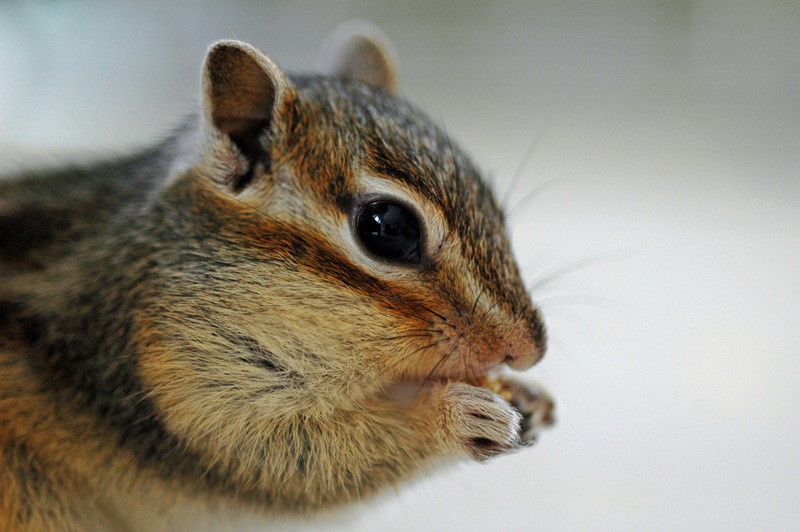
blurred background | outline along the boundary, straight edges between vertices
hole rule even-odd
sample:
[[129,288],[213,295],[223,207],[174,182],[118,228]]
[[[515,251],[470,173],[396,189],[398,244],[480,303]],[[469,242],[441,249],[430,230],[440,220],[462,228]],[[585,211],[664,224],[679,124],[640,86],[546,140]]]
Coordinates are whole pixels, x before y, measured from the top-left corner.
[[[199,92],[199,69],[206,47],[217,38],[236,38],[256,44],[286,70],[312,70],[323,38],[339,23],[355,17],[373,20],[390,36],[400,56],[403,94],[442,121],[487,172],[500,195],[508,198],[515,251],[548,321],[552,342],[547,356],[528,376],[548,386],[558,402],[558,425],[529,450],[482,465],[464,464],[433,474],[372,501],[309,521],[281,520],[270,528],[343,530],[798,530],[800,521],[800,369],[800,2],[790,1],[509,2],[505,1],[397,2],[353,1],[16,1],[0,0],[0,169],[28,166],[55,159],[106,156],[157,140],[189,108]],[[244,529],[259,530],[258,520],[243,518]]]

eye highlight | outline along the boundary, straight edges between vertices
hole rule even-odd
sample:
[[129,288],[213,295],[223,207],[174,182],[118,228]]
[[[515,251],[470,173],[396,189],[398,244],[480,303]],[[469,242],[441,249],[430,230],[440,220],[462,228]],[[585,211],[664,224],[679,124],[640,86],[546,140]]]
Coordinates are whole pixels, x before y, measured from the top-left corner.
[[397,261],[417,264],[420,260],[420,244],[421,236],[420,225],[415,214],[405,207],[396,203],[388,201],[375,201],[362,206],[356,218],[356,231],[361,241],[368,250],[378,257],[392,261]]

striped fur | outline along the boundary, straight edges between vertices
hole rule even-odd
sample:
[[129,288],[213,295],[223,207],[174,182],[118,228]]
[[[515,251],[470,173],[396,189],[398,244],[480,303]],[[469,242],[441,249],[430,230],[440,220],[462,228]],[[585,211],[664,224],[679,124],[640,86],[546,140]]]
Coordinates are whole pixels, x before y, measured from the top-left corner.
[[[155,148],[124,160],[21,176],[0,187],[0,529],[107,529],[154,525],[176,509],[236,504],[271,511],[305,511],[357,499],[405,479],[439,461],[460,456],[488,457],[522,444],[519,411],[478,385],[489,370],[505,363],[522,370],[539,360],[545,348],[544,327],[522,284],[505,233],[502,213],[474,165],[438,126],[391,91],[395,78],[387,61],[378,77],[350,67],[357,57],[339,57],[354,78],[284,75],[270,60],[249,46],[230,42],[214,46],[207,60],[202,111]],[[366,253],[353,233],[354,214],[362,203],[377,197],[403,202],[415,212],[423,222],[423,261],[415,266],[386,263]],[[239,101],[236,86],[249,87]]]

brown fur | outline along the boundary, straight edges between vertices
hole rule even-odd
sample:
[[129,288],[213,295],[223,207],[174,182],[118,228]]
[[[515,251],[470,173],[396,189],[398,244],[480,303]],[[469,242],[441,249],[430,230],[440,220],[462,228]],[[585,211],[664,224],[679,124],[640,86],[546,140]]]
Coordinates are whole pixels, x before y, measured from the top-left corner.
[[[305,511],[362,498],[442,461],[463,456],[484,459],[529,443],[536,429],[549,423],[552,404],[539,390],[506,381],[512,405],[484,387],[486,373],[504,364],[523,370],[539,360],[545,349],[544,327],[522,284],[505,235],[502,214],[474,166],[438,127],[393,93],[396,75],[390,61],[361,34],[356,47],[345,38],[330,77],[286,76],[264,55],[243,43],[222,42],[211,48],[205,65],[202,113],[156,148],[122,161],[24,176],[0,187],[0,530],[103,529],[150,526],[177,509],[238,504],[269,511]],[[353,213],[370,198],[387,198],[408,206],[423,223],[420,264],[389,263],[366,251],[353,231]]]

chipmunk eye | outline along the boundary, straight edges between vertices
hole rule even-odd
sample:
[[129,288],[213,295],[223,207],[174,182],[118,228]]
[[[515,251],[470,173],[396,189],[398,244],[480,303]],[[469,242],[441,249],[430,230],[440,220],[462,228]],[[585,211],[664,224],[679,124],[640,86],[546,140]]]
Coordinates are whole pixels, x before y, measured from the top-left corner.
[[359,236],[364,245],[369,251],[382,258],[392,260],[413,263],[418,263],[420,259],[420,225],[415,215],[408,209],[398,204],[386,201],[376,201],[363,206],[357,216],[356,227]]

